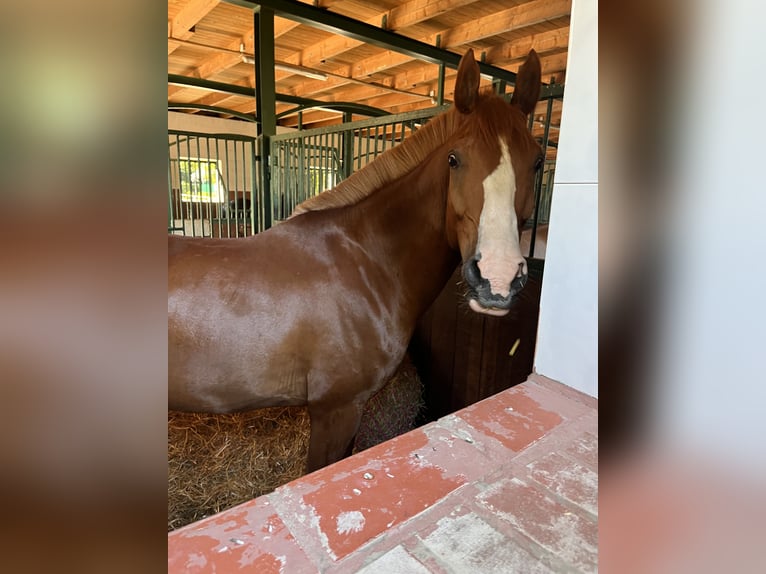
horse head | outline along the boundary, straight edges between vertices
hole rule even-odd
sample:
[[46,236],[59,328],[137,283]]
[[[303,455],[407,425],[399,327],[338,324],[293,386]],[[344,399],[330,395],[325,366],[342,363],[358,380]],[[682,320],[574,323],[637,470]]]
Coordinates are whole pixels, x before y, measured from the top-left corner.
[[543,151],[527,128],[527,116],[532,112],[539,97],[541,69],[538,55],[532,50],[517,74],[516,86],[510,103],[495,95],[479,94],[480,71],[471,49],[461,59],[458,70],[454,100],[455,113],[462,122],[443,160],[449,165],[449,186],[447,202],[446,225],[448,240],[451,246],[461,252],[462,273],[468,288],[469,307],[476,312],[500,316],[507,314],[514,296],[523,288],[527,280],[527,265],[520,248],[519,231],[534,209],[534,184],[536,173],[542,166],[544,159]]

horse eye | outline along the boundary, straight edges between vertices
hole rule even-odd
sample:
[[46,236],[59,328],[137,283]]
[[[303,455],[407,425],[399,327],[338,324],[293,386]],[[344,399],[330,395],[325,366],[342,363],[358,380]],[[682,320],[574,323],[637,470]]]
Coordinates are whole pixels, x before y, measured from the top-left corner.
[[457,157],[454,153],[450,153],[448,156],[448,161],[450,168],[454,168],[453,169],[458,167],[460,162],[459,161]]
[[544,158],[542,155],[537,158],[534,168],[536,172],[540,170],[542,168],[544,160]]

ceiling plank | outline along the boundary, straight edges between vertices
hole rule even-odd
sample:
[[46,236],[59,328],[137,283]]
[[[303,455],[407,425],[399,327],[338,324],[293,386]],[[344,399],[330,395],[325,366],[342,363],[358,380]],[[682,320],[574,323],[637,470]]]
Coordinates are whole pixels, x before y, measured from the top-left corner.
[[[365,22],[372,25],[379,25],[384,15],[389,17],[387,29],[394,30],[400,27],[411,25],[458,7],[472,3],[478,0],[412,0],[387,12],[381,12]],[[326,60],[344,53],[364,43],[344,36],[333,35],[325,41],[284,58],[286,63],[308,67],[317,67]],[[242,59],[232,54],[216,54],[206,59],[196,68],[200,78],[209,78],[239,63]],[[275,39],[283,35],[300,25],[300,23],[282,18],[275,18]],[[240,44],[244,44],[244,52],[253,53],[253,36],[251,31],[239,41],[233,42],[224,48],[231,50],[239,50]],[[289,72],[279,70],[274,73],[277,82],[294,75]],[[328,3],[322,3],[322,7],[327,7]],[[305,3],[311,3],[306,0],[301,0]]]
[[[486,17],[473,22],[440,32],[443,48],[454,48],[507,30],[508,25],[521,28],[544,21],[560,18],[568,15],[571,8],[571,0],[537,0],[502,11],[498,17],[500,24],[494,23],[492,17]],[[411,57],[397,52],[386,51],[374,56],[360,61],[353,65],[350,76],[357,78],[367,77],[412,61]],[[337,81],[330,85],[313,81],[300,84],[291,88],[295,93],[308,94],[318,93],[341,85]],[[560,35],[552,31],[533,35],[535,46],[540,46],[539,52],[543,51],[542,47],[551,44],[561,48]],[[436,43],[437,33],[427,37],[418,39],[427,43]],[[492,64],[503,59],[501,53],[497,53],[495,59],[488,57],[486,61]],[[404,81],[394,85],[399,89],[406,89],[408,83]],[[334,71],[343,75],[347,67],[343,66]],[[529,9],[529,14],[519,10],[525,7]],[[304,65],[312,65],[304,61]],[[565,44],[562,49],[567,50]]]
[[387,21],[388,28],[394,30],[402,29],[428,20],[441,15],[457,8],[463,7],[478,1],[476,0],[414,0],[393,8],[389,11]]
[[190,29],[195,25],[206,15],[220,3],[220,0],[189,0],[184,7],[171,21],[171,35],[180,38],[187,39],[184,35],[189,33]]
[[[220,0],[189,0],[173,19],[168,21],[168,36],[183,39],[188,39],[193,35],[190,31],[193,26],[197,23],[220,3]],[[168,51],[170,55],[180,44],[176,45],[172,48],[169,42]]]
[[486,53],[486,60],[489,62],[501,62],[525,57],[531,49],[535,49],[539,54],[543,54],[567,50],[569,38],[569,26],[552,31],[528,36],[488,49]]
[[[354,86],[341,90],[339,85],[332,87],[324,97],[317,97],[318,92],[300,92],[296,94],[305,97],[313,97],[330,103],[334,101],[350,101],[361,102],[374,107],[389,109],[394,113],[419,109],[432,106],[430,92],[437,89],[437,74],[433,73],[430,78],[421,78],[422,82],[414,87],[410,87],[406,96],[381,93],[380,87]],[[547,55],[541,49],[540,58],[543,78],[547,80],[552,75],[563,75],[566,65],[566,52]],[[496,65],[501,64],[516,72],[525,60],[528,52],[521,50],[520,54],[513,52],[513,42],[508,42],[506,48],[497,52],[504,54],[517,54],[516,59],[491,62]],[[448,68],[445,78],[444,95],[448,102],[452,100],[456,78],[456,72]],[[404,73],[392,78],[401,82],[410,82],[419,75],[417,71],[411,73]],[[566,45],[568,34],[568,28],[563,28],[557,45]],[[293,108],[293,105],[278,105],[277,113]],[[234,107],[238,111],[250,113],[251,110],[244,107]],[[281,125],[292,125],[286,117]],[[482,78],[482,86],[487,87],[490,83]],[[544,40],[550,36],[543,35]],[[315,82],[320,85],[325,82]]]
[[[506,43],[487,53],[487,63],[508,67],[514,63],[516,69],[525,60],[530,48],[534,48],[539,54],[543,71],[543,79],[547,80],[548,75],[564,70],[566,65],[566,57],[552,60],[547,57],[548,53],[559,50],[566,50],[568,45],[568,26],[558,29],[533,35],[521,40]],[[426,64],[412,71],[403,72],[379,82],[398,90],[412,92],[414,88],[426,82],[436,82],[438,77],[438,65]],[[349,83],[337,79],[333,83],[311,80],[293,87],[289,92],[308,97],[315,97],[321,93],[329,91],[338,92],[341,87]],[[343,95],[338,94],[338,98],[355,100],[360,97],[365,97],[363,92],[356,91],[353,96],[346,96],[347,91],[343,91]],[[393,57],[385,66],[398,61],[397,55],[409,59],[405,56],[393,52],[388,54]],[[456,72],[448,67],[445,78],[455,77]],[[375,60],[376,67],[382,65],[382,60],[376,56],[367,60]],[[362,61],[354,67],[366,64]]]
[[[443,63],[457,69],[461,58],[452,52],[397,33],[391,32],[344,15],[304,5],[298,2],[287,2],[283,0],[228,0],[243,5],[259,4],[263,7],[273,8],[276,13],[305,24],[333,34],[354,38],[363,43],[408,54],[414,59],[427,61],[438,64]],[[478,66],[482,73],[505,79],[511,82],[515,82],[515,74],[491,66],[479,61]]]
[[[401,74],[395,78],[395,86],[401,87],[417,80],[418,85],[408,87],[411,95],[429,96],[431,89],[436,93],[438,80],[437,73],[432,73],[430,77],[420,76],[420,70],[416,70],[410,73]],[[391,106],[390,102],[383,100],[374,92],[370,90],[365,92],[360,89],[337,91],[334,96],[342,100],[363,101],[370,106],[386,108]],[[543,77],[547,79],[551,75],[561,74],[566,67],[566,53],[549,56],[541,54],[541,66]],[[446,100],[452,101],[457,73],[450,70],[445,75],[444,94]],[[523,53],[513,61],[491,62],[495,65],[502,64],[516,72],[526,59],[527,51]],[[482,79],[482,86],[488,86],[489,82]],[[509,46],[508,51],[513,50]]]
[[442,47],[453,47],[480,40],[511,31],[520,29],[544,22],[568,16],[571,12],[572,0],[534,0],[460,25],[441,33]]
[[[242,62],[242,57],[236,54],[222,52],[207,57],[197,66],[196,70],[200,77],[205,79],[210,78]],[[253,54],[254,50],[254,35],[252,29],[239,38],[230,42],[221,48],[228,50],[239,51],[241,47],[246,54]],[[275,39],[276,39],[292,30],[300,25],[300,23],[281,18],[274,18]]]
[[[442,42],[441,46],[446,49],[453,49],[478,40],[486,34],[486,27],[482,29],[470,23],[424,37],[419,39],[426,43],[435,44],[437,35],[441,35]],[[414,60],[410,57],[393,51],[386,51],[358,62],[353,66],[353,76],[362,77],[381,72]],[[563,5],[568,4],[571,8],[571,0],[556,0],[551,4],[557,9],[545,12],[546,19],[551,20],[567,16],[570,12],[562,12]],[[534,18],[526,20],[520,18],[516,20],[518,27],[525,27],[533,23],[537,23],[542,16],[538,11]],[[534,34],[539,38],[545,38],[549,32]],[[539,10],[545,10],[544,6],[538,6]],[[537,1],[529,4],[537,4]],[[547,0],[537,0],[545,2]]]
[[[386,30],[395,31],[407,26],[413,25],[456,8],[470,4],[477,0],[411,0],[399,6],[388,11],[382,11],[370,18],[363,21],[368,24],[382,28],[382,22],[384,15],[387,21]],[[326,40],[292,55],[285,60],[290,63],[310,67],[316,67],[330,59],[341,55],[365,43],[364,42],[340,35],[332,35]]]
[[[456,47],[501,33],[568,16],[571,11],[571,0],[534,0],[482,18],[440,32],[413,38],[428,44],[436,45],[438,35],[441,39],[441,47],[447,49]],[[363,43],[341,36],[333,36],[327,40],[291,56],[288,60],[292,63],[310,67],[314,67]],[[387,51],[378,57],[387,63],[382,65],[373,66],[377,71],[412,61],[414,59],[397,52]],[[360,66],[361,62],[353,68],[353,76],[358,77],[369,74],[369,68]],[[383,15],[381,14],[365,23],[372,24]],[[414,0],[401,6],[403,8],[410,4],[417,4],[421,0]]]
[[[453,98],[456,60],[469,45],[486,65],[501,68],[512,80],[530,47],[534,47],[541,56],[543,82],[563,82],[567,63],[568,33],[572,0],[388,0],[380,4],[369,0],[297,0],[301,4],[338,11],[367,25],[357,24],[359,30],[395,31],[433,49],[439,34],[441,51],[450,57],[446,71],[444,95],[447,101]],[[378,36],[366,43],[354,27],[347,29],[356,40],[350,40],[340,32],[322,34],[308,28],[305,36],[299,32],[306,27],[294,20],[277,16],[275,20],[275,36],[290,35],[277,44],[281,61],[319,70],[330,76],[327,81],[309,79],[288,71],[277,71],[276,91],[287,96],[333,102],[358,102],[395,112],[432,106],[438,84],[439,65],[403,45],[405,54],[387,48],[388,44]],[[181,33],[184,13],[188,19],[193,7],[200,9],[207,3],[218,5],[215,0],[173,0],[168,12],[168,41],[169,65],[182,75],[253,86],[253,67],[241,64],[240,43],[248,56],[254,54],[251,0],[231,0],[231,18],[222,19],[223,7],[198,22],[196,38],[186,30],[187,39],[173,34]],[[168,92],[180,101],[211,105],[222,105],[243,111],[254,106],[254,97],[234,97],[217,92],[173,89]],[[313,109],[304,113],[304,125],[340,122],[340,116]],[[178,46],[197,39],[210,49],[185,49],[170,55]],[[296,104],[277,103],[278,112],[293,110]],[[327,30],[332,30],[340,24],[328,19]],[[280,124],[298,121],[293,117],[281,119]],[[326,60],[325,65],[312,63],[321,57]],[[364,51],[353,50],[360,44],[366,45]],[[481,84],[485,87],[490,83],[484,77]],[[235,6],[249,6],[240,12]],[[329,53],[338,53],[340,61]]]

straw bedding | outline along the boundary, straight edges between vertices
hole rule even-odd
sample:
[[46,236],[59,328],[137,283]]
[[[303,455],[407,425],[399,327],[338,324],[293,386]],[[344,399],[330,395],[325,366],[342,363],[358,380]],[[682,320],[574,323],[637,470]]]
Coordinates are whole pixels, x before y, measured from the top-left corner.
[[[168,412],[168,530],[172,530],[269,492],[303,474],[309,439],[309,416],[305,407],[276,407],[241,413],[222,415],[174,412]],[[367,404],[355,444],[355,453],[416,428],[423,405],[422,385],[412,364],[406,359],[392,378]]]

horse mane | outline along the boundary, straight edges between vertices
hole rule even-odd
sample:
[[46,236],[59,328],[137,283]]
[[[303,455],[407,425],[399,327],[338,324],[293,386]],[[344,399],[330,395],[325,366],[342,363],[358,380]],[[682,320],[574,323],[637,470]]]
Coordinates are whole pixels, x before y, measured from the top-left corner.
[[459,122],[457,112],[452,108],[446,112],[436,116],[397,146],[386,151],[380,155],[362,169],[356,172],[333,188],[308,199],[297,205],[291,217],[305,212],[322,210],[356,204],[387,184],[396,180],[412,171],[432,152],[445,142],[448,136],[453,133]]

